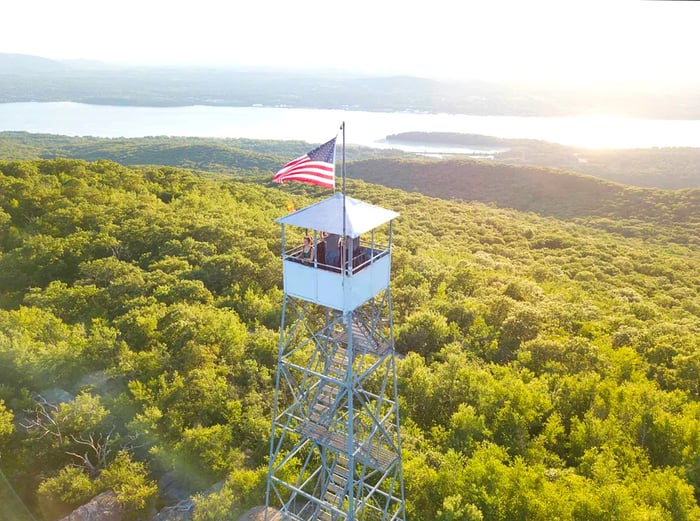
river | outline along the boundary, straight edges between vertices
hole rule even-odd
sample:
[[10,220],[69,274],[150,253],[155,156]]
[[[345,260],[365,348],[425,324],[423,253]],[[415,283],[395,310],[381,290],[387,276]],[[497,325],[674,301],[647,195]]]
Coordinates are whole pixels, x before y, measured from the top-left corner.
[[[0,131],[22,131],[73,136],[122,137],[171,136],[300,140],[316,143],[328,140],[336,133],[341,123],[346,121],[346,143],[383,148],[391,146],[383,141],[387,135],[410,131],[467,133],[507,138],[535,139],[579,147],[606,148],[700,147],[700,120],[647,120],[616,117],[533,117],[477,116],[454,114],[394,113],[339,110],[305,109],[278,107],[229,107],[215,106],[149,107],[94,105],[66,102],[0,103]],[[419,147],[403,147],[419,151]]]

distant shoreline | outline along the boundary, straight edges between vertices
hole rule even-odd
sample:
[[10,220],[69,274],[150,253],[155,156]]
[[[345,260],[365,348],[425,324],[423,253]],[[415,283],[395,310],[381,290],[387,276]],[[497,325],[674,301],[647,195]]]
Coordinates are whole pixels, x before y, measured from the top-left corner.
[[381,112],[400,112],[512,117],[573,117],[581,115],[615,114],[642,119],[700,119],[700,91],[685,85],[664,92],[664,96],[641,85],[594,90],[576,86],[554,88],[548,84],[530,82],[466,80],[441,80],[405,75],[360,75],[327,70],[297,70],[266,68],[156,67],[98,66],[82,63],[67,64],[31,56],[16,56],[0,53],[0,103],[69,101],[86,104],[137,107],[184,107],[194,105],[217,107],[266,107]]
[[[117,105],[98,105],[70,102],[23,102],[19,103],[0,103],[0,131],[21,131],[71,136],[120,137],[128,138],[156,136],[293,140],[322,143],[337,133],[341,122],[346,122],[347,143],[381,149],[401,147],[390,136],[418,136],[436,146],[444,150],[445,144],[471,148],[509,148],[514,142],[543,142],[568,147],[615,149],[686,147],[700,148],[700,120],[649,120],[618,118],[562,118],[483,116],[405,112],[374,112],[355,110],[308,109],[264,106],[224,107],[193,105],[178,107],[160,107]],[[475,135],[483,136],[474,143]]]

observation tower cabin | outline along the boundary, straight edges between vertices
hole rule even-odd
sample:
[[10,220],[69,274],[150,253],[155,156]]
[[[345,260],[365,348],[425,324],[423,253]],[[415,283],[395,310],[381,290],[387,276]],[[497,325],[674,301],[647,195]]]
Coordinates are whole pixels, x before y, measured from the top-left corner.
[[[287,295],[346,313],[353,310],[388,287],[390,282],[392,221],[398,213],[337,193],[332,197],[277,219],[282,226],[283,273],[284,290]],[[286,244],[285,228],[288,224],[307,230],[312,239],[315,253],[313,262],[304,263],[299,256],[304,246],[297,244],[288,248]],[[375,242],[375,229],[387,223],[389,227],[386,245]],[[325,259],[318,259],[318,245],[324,232],[328,234]],[[334,241],[342,237],[337,263],[328,254],[335,247],[328,241]],[[369,237],[360,239],[360,235],[368,233]]]

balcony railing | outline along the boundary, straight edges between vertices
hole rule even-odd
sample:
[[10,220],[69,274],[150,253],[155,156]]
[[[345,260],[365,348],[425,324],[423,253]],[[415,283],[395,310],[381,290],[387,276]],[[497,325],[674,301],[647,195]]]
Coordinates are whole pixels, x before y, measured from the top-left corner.
[[389,248],[373,245],[361,244],[348,262],[340,262],[337,266],[319,262],[315,258],[305,262],[301,257],[302,245],[285,251],[283,257],[284,283],[285,292],[292,296],[343,311],[351,311],[389,286],[391,257]]

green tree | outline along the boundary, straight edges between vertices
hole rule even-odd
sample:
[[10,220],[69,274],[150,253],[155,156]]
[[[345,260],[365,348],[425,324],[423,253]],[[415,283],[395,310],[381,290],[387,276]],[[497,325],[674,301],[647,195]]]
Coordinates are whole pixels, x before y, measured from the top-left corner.
[[206,496],[198,495],[194,498],[195,507],[193,521],[235,521],[240,518],[241,514],[252,507],[264,503],[265,486],[267,475],[267,467],[262,467],[255,469],[238,469],[231,472],[221,489]]
[[451,339],[452,332],[448,325],[445,317],[435,312],[429,311],[420,311],[408,317],[402,325],[397,329],[396,342],[396,349],[403,354],[409,351],[414,351],[426,357],[428,357],[437,351]]
[[98,487],[103,490],[113,490],[117,495],[117,499],[130,511],[134,513],[143,512],[155,499],[157,492],[157,484],[149,477],[147,468],[144,463],[133,460],[131,455],[123,449],[117,455],[113,461],[101,473],[98,480]]
[[5,441],[8,440],[14,431],[14,422],[13,424],[14,416],[12,410],[7,409],[4,400],[0,399],[0,447],[3,446]]
[[81,505],[87,502],[98,493],[98,486],[83,468],[72,466],[65,466],[57,474],[42,481],[37,490],[38,501],[43,515],[46,519],[56,519],[64,517]]

